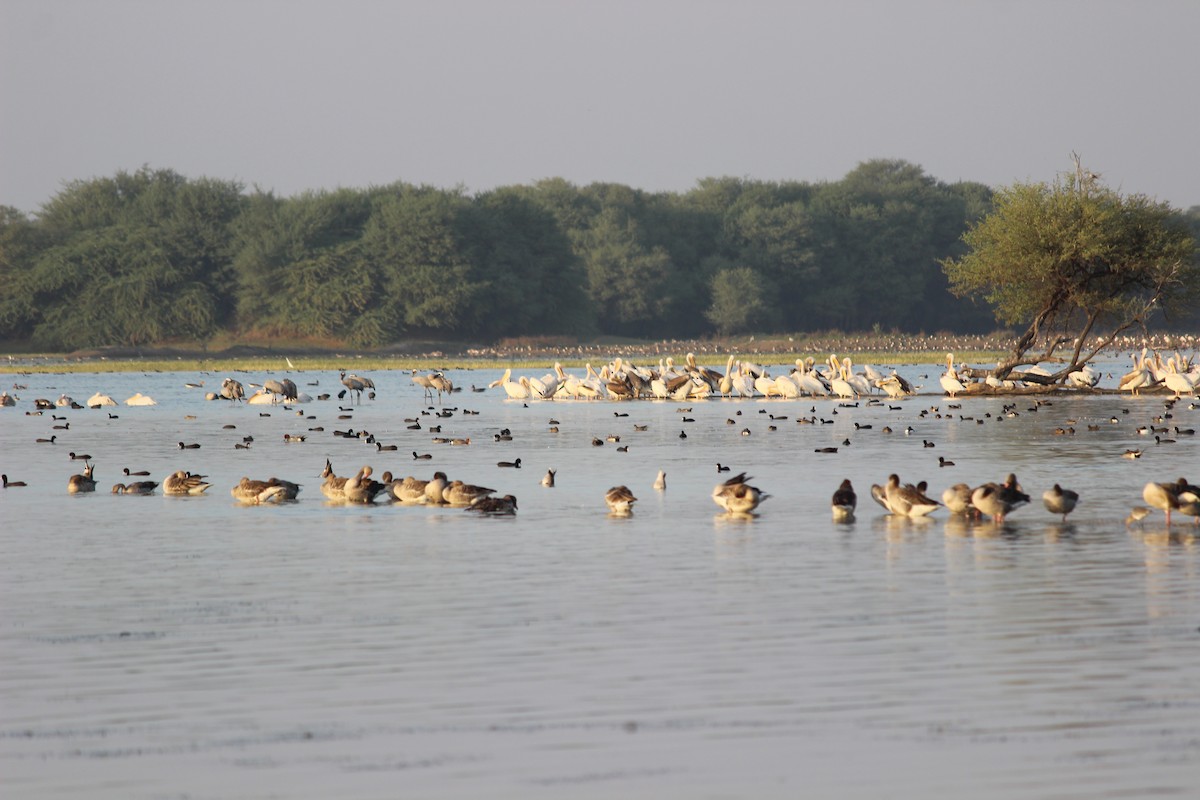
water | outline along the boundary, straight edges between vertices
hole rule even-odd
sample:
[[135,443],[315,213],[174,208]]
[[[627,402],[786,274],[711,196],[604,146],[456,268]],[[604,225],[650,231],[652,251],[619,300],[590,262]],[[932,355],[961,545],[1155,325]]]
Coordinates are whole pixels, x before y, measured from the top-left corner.
[[[1068,798],[1190,796],[1200,779],[1200,606],[1196,529],[1183,517],[1168,531],[1160,513],[1129,529],[1122,522],[1146,481],[1200,476],[1195,436],[1158,446],[1134,430],[1163,411],[1162,397],[1062,397],[1032,413],[1033,398],[1015,398],[1019,417],[1003,418],[1003,399],[965,398],[955,411],[937,394],[879,407],[838,408],[836,401],[516,402],[464,390],[447,403],[481,413],[420,420],[473,441],[468,447],[438,446],[403,422],[427,406],[406,373],[374,373],[379,395],[340,421],[337,399],[297,406],[316,421],[279,409],[204,402],[201,394],[221,377],[197,374],[20,376],[22,404],[0,411],[0,468],[29,487],[0,492],[0,779],[6,796],[46,798],[879,797]],[[317,475],[328,457],[340,475],[364,465],[427,477],[436,469],[520,498],[516,518],[483,518],[455,508],[326,505]],[[998,526],[957,521],[941,511],[923,522],[888,518],[868,495],[893,470],[905,481],[929,480],[935,497],[950,483],[998,480],[1013,470],[1035,501]],[[126,466],[162,477],[179,468],[205,473],[215,485],[205,497],[117,497],[106,492]],[[99,389],[121,400],[139,390],[158,399],[158,407],[57,411],[71,422],[54,445],[35,444],[55,420],[24,415],[34,397],[85,399]],[[717,461],[748,472],[769,497],[755,519],[728,519],[710,501]],[[243,508],[228,493],[241,476],[286,478],[305,484],[299,503]],[[93,455],[100,493],[68,497],[69,451]],[[1065,525],[1040,507],[1039,495],[1056,480],[1083,497]],[[856,523],[832,524],[828,498],[844,476],[860,493]],[[628,484],[640,499],[630,518],[608,517],[602,494],[615,484]],[[391,454],[330,433],[350,426],[401,448]],[[310,393],[340,389],[332,373],[292,375]],[[462,386],[485,385],[497,372],[450,374]],[[1197,427],[1185,401],[1167,424]],[[613,433],[630,451],[590,443]],[[548,467],[559,470],[555,489],[538,485]],[[667,470],[666,492],[650,488],[659,468]],[[816,414],[832,424],[798,425],[795,417]],[[284,444],[283,433],[309,435],[303,444]],[[250,451],[233,449],[245,434],[256,439]],[[1146,450],[1137,461],[1120,457],[1132,446]],[[519,456],[520,471],[495,466]],[[1071,420],[1075,436],[1054,435]],[[492,440],[506,426],[514,441]]]

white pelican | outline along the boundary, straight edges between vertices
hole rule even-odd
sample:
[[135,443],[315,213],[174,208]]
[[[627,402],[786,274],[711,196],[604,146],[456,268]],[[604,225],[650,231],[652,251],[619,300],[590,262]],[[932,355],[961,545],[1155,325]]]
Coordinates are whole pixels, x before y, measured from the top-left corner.
[[125,400],[125,405],[130,406],[150,406],[158,404],[153,399],[138,392]]
[[1062,489],[1059,484],[1055,483],[1052,488],[1043,494],[1043,502],[1046,509],[1053,514],[1061,514],[1065,523],[1067,515],[1073,511],[1079,499],[1078,492]]
[[856,396],[856,390],[846,379],[845,368],[837,359],[836,355],[830,355],[829,362],[832,372],[832,376],[830,379],[830,387],[833,393],[844,399],[848,399]]
[[499,386],[503,389],[510,399],[528,399],[530,395],[530,391],[527,385],[522,383],[510,380],[511,376],[511,368],[507,368],[500,379],[489,384],[489,388]]
[[1137,396],[1139,390],[1151,386],[1156,382],[1146,363],[1147,348],[1143,348],[1140,359],[1137,353],[1133,354],[1133,370],[1121,377],[1118,384],[1118,390],[1130,390],[1132,396]]
[[95,408],[103,406],[113,406],[117,405],[112,397],[102,393],[98,392],[89,398],[86,404],[89,408]]
[[754,397],[756,391],[753,373],[743,368],[744,367],[739,361],[736,365],[736,373],[732,382],[734,391],[741,397]]
[[853,387],[857,396],[868,394],[871,392],[871,383],[863,376],[854,374],[852,370],[853,366],[852,361],[850,357],[845,357],[842,362],[844,379]]
[[1100,380],[1100,373],[1092,369],[1090,365],[1084,365],[1081,369],[1072,372],[1068,374],[1068,381],[1074,386],[1080,388],[1093,388]]
[[806,360],[796,359],[797,375],[796,381],[801,388],[813,396],[828,396],[829,388],[820,375],[814,370],[815,359],[810,356]]
[[1196,384],[1188,375],[1178,371],[1176,360],[1172,358],[1167,361],[1167,367],[1162,377],[1163,382],[1171,391],[1175,392],[1175,398],[1177,399],[1183,394],[1191,394],[1195,392]]
[[952,353],[948,353],[946,361],[947,365],[947,371],[940,376],[939,381],[944,391],[953,398],[960,392],[965,391],[965,387],[961,381],[954,367]]

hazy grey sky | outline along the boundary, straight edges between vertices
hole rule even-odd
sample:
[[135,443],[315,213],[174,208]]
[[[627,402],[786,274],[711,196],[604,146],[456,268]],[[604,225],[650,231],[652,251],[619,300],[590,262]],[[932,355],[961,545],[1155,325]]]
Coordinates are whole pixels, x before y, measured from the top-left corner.
[[0,0],[0,203],[34,211],[68,180],[104,176],[148,164],[194,176],[234,179],[288,196],[306,189],[377,185],[400,180],[475,191],[558,176],[579,184],[608,180],[650,190],[686,191],[701,177],[729,175],[769,180],[836,180],[868,158],[906,158],[942,181],[975,180],[995,186],[1019,180],[1050,180],[1069,167],[1073,149],[1114,188],[1151,195],[1183,209],[1200,203],[1199,0],[974,2],[966,0],[879,1],[525,0],[402,2],[259,0]]

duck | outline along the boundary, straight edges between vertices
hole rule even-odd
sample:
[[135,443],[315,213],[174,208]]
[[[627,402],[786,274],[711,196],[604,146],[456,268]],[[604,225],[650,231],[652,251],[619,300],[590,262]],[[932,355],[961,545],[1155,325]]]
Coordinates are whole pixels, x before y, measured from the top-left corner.
[[518,458],[513,461],[503,461],[497,462],[497,467],[508,468],[521,468],[521,460],[522,459]]
[[515,515],[517,508],[517,499],[510,494],[500,498],[482,496],[477,498],[470,503],[466,510],[493,515]]
[[1015,475],[1010,472],[1003,484],[987,483],[975,489],[972,494],[972,503],[981,513],[992,517],[994,522],[1000,523],[1008,513],[1029,502],[1029,496],[1023,493]]
[[975,516],[977,512],[971,501],[972,493],[972,487],[965,483],[957,483],[943,491],[942,502],[950,512],[958,515]]
[[374,470],[368,465],[364,465],[354,477],[348,479],[343,487],[346,501],[368,504],[373,502],[376,496],[386,488],[384,484],[371,478]]
[[666,487],[666,472],[660,469],[653,484],[653,488],[658,491],[663,491]]
[[446,485],[443,491],[444,502],[450,505],[459,506],[469,506],[478,500],[494,493],[497,490],[474,485],[466,484],[460,480],[455,480]]
[[23,481],[10,481],[9,477],[5,474],[1,476],[3,484],[3,488],[15,488],[26,487],[27,483]]
[[1064,523],[1069,514],[1074,510],[1079,498],[1078,493],[1070,489],[1065,490],[1056,482],[1052,488],[1044,492],[1042,499],[1045,507],[1052,514],[1061,514]]
[[745,482],[751,479],[743,472],[716,486],[711,494],[715,503],[730,514],[748,514],[754,511],[762,501],[771,496]]
[[884,495],[889,509],[894,514],[910,517],[919,517],[928,515],[941,506],[938,502],[926,496],[922,487],[909,484],[901,485],[898,475],[893,473],[889,477],[884,489]]
[[152,494],[159,484],[153,481],[138,481],[127,484],[116,483],[112,488],[112,493],[115,494],[147,495]]
[[73,451],[68,453],[71,460],[77,460],[90,461],[92,458],[92,456],[88,454],[78,454]]
[[126,477],[148,477],[151,473],[146,470],[132,471],[127,467],[123,468],[123,472]]
[[265,481],[251,479],[244,476],[231,490],[231,495],[240,502],[251,504],[261,504],[278,498],[284,491],[283,486],[273,486]]
[[541,485],[548,488],[553,488],[555,485],[555,480],[556,470],[550,468],[541,481]]
[[85,463],[84,473],[72,475],[69,479],[68,486],[68,493],[78,493],[95,492],[96,482],[93,478],[93,474],[95,465]]
[[185,494],[196,495],[202,494],[212,485],[203,480],[206,476],[179,470],[166,477],[162,483],[163,494],[181,495]]
[[611,513],[615,515],[627,515],[632,512],[633,506],[637,499],[626,485],[611,487],[605,494],[605,501]]
[[853,520],[857,501],[856,494],[849,479],[844,479],[837,490],[833,494],[831,502],[832,515],[834,522],[848,522]]
[[202,446],[198,443],[186,443],[182,441],[177,443],[179,449],[198,449]]
[[1151,482],[1146,484],[1143,490],[1143,498],[1149,506],[1164,511],[1166,518],[1166,525],[1170,526],[1172,510],[1183,510],[1184,505],[1190,509],[1184,513],[1200,518],[1195,512],[1200,512],[1200,488],[1191,485],[1182,477],[1173,483],[1161,483]]

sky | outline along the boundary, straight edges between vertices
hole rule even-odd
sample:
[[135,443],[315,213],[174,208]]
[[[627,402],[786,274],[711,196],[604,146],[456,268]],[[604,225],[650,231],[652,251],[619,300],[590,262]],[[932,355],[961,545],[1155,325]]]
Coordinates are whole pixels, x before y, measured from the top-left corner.
[[1182,209],[1200,204],[1199,0],[995,0],[775,0],[440,0],[413,2],[373,0],[0,0],[0,202],[33,213],[67,183],[150,167],[227,180],[286,196],[313,190],[407,182],[476,192],[558,176],[579,185],[609,181],[651,191],[686,192],[704,177],[729,176],[768,181],[835,181],[870,158],[904,158],[941,182],[976,181],[996,187],[1020,181],[1050,181],[1071,168],[1073,151],[1113,189],[1144,194]]

